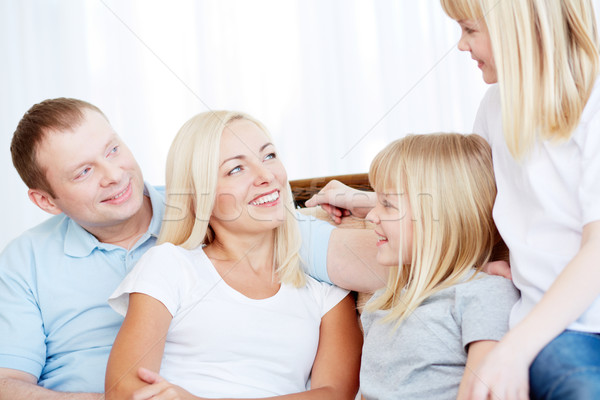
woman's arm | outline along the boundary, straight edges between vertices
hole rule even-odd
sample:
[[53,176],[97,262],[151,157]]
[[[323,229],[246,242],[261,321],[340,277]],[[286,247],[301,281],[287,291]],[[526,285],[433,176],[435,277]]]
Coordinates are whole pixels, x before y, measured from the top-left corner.
[[[359,387],[359,376],[362,339],[362,334],[358,325],[354,299],[349,295],[323,316],[321,322],[319,344],[311,375],[311,390],[304,392],[268,398],[272,400],[353,400]],[[136,400],[153,399],[187,399],[203,400],[194,396],[177,386],[169,383],[156,374],[141,369],[140,376],[151,386],[147,386],[137,391],[134,397]],[[134,368],[133,373],[137,372]]]
[[486,399],[489,393],[493,392],[495,396],[508,399],[526,399],[528,395],[528,368],[539,352],[554,338],[567,328],[566,327],[580,316],[600,294],[600,269],[597,264],[600,257],[600,220],[584,225],[581,246],[576,255],[561,273],[539,302],[527,316],[503,338],[484,361],[477,373],[482,378],[472,383],[471,399]]
[[168,310],[161,302],[150,296],[139,293],[132,293],[129,297],[129,307],[124,321],[115,341],[108,361],[105,384],[105,392],[107,400],[131,398],[134,391],[148,384],[138,378],[138,368],[143,367],[153,371],[159,371],[164,350],[166,336],[172,317]]

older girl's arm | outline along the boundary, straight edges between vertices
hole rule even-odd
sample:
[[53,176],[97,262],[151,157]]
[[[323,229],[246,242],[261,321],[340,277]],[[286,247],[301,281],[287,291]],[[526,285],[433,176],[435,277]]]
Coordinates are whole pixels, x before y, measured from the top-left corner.
[[471,399],[486,399],[490,392],[501,398],[512,399],[528,399],[528,368],[539,352],[553,339],[562,332],[587,309],[600,294],[600,269],[597,264],[600,259],[600,220],[584,225],[581,246],[576,255],[560,274],[539,302],[527,316],[504,337],[485,359],[477,373],[482,378],[473,382]]

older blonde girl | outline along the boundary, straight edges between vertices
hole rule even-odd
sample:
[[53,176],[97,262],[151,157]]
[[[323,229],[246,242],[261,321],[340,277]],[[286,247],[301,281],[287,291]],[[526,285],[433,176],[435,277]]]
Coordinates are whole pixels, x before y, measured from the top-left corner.
[[511,314],[511,330],[481,365],[470,391],[474,399],[496,398],[507,399],[567,399],[600,398],[600,270],[600,128],[600,83],[597,78],[600,71],[598,34],[592,0],[441,0],[444,11],[461,25],[462,33],[458,46],[460,50],[469,51],[482,71],[484,81],[492,84],[481,104],[473,130],[484,136],[492,148],[498,193],[494,209],[495,222],[510,251],[513,280],[522,295]]

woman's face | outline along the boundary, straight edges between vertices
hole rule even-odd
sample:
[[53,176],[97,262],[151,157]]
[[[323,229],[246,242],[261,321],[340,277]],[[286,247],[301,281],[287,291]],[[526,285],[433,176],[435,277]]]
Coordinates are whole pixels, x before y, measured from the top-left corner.
[[472,59],[478,62],[478,66],[482,71],[484,81],[489,84],[497,83],[497,75],[496,66],[494,61],[489,33],[486,24],[481,20],[459,20],[458,22],[461,27],[461,37],[458,43],[458,49],[462,51],[470,51]]
[[[367,219],[376,225],[374,231],[378,238],[377,247],[378,245],[377,260],[381,265],[392,266],[397,266],[401,264],[410,264],[412,259],[413,229],[412,215],[406,194],[386,194],[377,192],[377,205],[367,214]],[[400,264],[400,249],[402,249],[402,261]]]
[[232,121],[224,130],[221,140],[215,205],[211,217],[210,224],[218,235],[219,229],[226,229],[231,232],[240,233],[257,233],[274,229],[283,223],[285,216],[285,209],[282,198],[287,182],[287,174],[276,153],[275,147],[265,133],[254,123],[244,119]]

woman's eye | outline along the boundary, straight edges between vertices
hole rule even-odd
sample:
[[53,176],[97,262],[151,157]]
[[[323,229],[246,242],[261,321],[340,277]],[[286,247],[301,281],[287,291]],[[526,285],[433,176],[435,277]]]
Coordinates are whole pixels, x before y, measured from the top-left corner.
[[118,152],[119,146],[116,146],[112,148],[110,152],[110,154],[113,154]]
[[272,152],[274,153],[270,153],[265,156],[265,160],[273,159],[277,157],[276,154],[277,153]]
[[227,175],[232,175],[236,173],[241,171],[242,167],[240,166],[236,166],[236,167],[229,171]]

